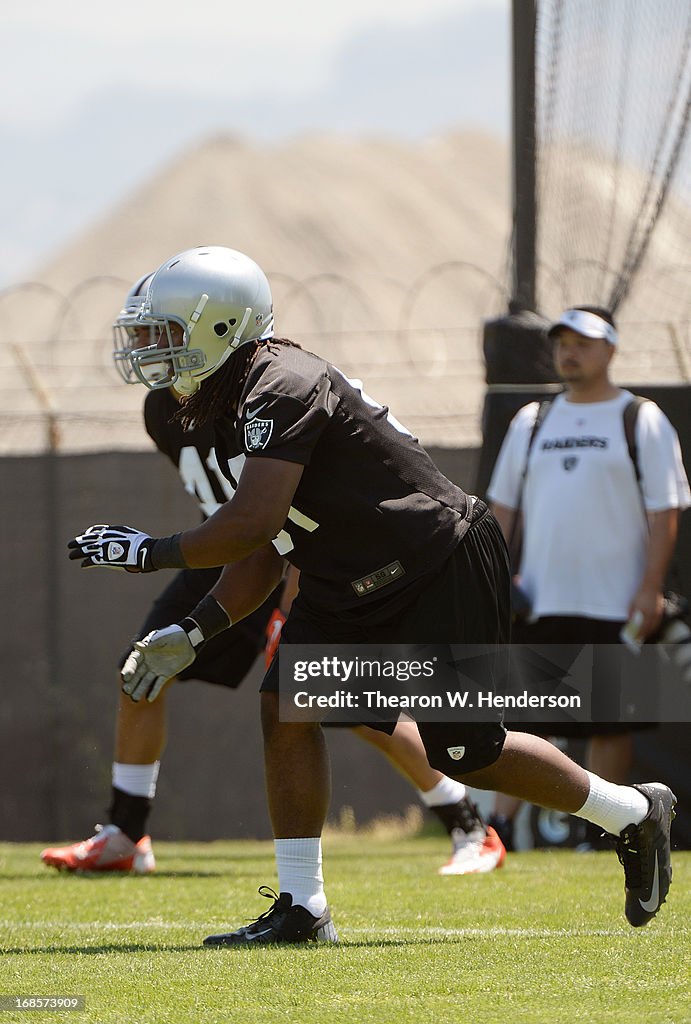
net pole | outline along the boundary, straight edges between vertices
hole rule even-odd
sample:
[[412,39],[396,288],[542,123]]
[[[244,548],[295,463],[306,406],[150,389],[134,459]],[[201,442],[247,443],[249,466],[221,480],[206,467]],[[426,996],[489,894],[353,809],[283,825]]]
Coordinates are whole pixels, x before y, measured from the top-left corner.
[[512,304],[518,308],[536,310],[536,246],[537,224],[536,179],[536,44],[537,0],[512,0],[512,118],[513,197],[512,294]]

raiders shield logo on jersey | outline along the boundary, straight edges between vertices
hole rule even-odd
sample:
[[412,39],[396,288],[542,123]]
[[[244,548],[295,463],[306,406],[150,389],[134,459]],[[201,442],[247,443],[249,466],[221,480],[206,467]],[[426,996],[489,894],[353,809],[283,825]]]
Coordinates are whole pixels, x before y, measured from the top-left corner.
[[248,451],[256,451],[266,448],[271,436],[273,427],[273,420],[261,419],[254,419],[246,423],[244,428],[245,438],[245,446]]
[[563,467],[566,471],[570,471],[574,469],[578,462],[578,458],[575,456],[568,456],[564,457],[562,461]]

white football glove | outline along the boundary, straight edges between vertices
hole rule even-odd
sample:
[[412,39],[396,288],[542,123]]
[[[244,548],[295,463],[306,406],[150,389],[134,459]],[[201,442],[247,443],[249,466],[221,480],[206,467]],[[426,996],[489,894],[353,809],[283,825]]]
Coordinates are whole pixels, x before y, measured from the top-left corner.
[[127,658],[121,671],[123,682],[122,690],[136,702],[145,696],[148,702],[154,702],[166,683],[194,661],[196,656],[196,651],[186,630],[181,625],[172,625],[162,629],[153,631],[136,643]]
[[131,572],[150,572],[155,570],[151,562],[151,551],[156,541],[147,534],[126,526],[94,525],[68,543],[70,560],[82,559],[81,567],[101,566]]

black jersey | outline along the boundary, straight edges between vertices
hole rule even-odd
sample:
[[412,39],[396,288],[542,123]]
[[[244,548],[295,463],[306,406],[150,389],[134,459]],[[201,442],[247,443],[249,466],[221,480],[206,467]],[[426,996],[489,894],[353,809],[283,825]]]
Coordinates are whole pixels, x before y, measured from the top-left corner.
[[248,458],[271,457],[305,466],[284,528],[273,543],[301,572],[301,592],[327,610],[354,608],[402,590],[439,566],[449,556],[468,528],[469,497],[440,472],[416,439],[383,408],[362,391],[360,381],[349,381],[339,370],[317,356],[297,348],[276,344],[263,347],[253,363],[238,406],[239,413],[216,421],[216,447],[222,469],[238,450]]
[[[212,423],[186,430],[175,416],[179,408],[178,402],[167,388],[148,391],[145,401],[144,418],[146,429],[159,451],[167,456],[177,468],[185,489],[197,499],[203,518],[211,516],[223,502],[233,497],[245,458],[240,452],[225,457],[226,475],[221,472],[213,445],[214,431]],[[253,658],[263,644],[266,624],[274,608],[279,603],[282,583],[260,606],[231,630],[211,640],[193,666],[179,674],[179,678],[197,678],[229,686],[238,686],[244,676],[248,652],[241,645],[250,642]],[[218,569],[183,570],[170,582],[154,604],[146,621],[142,635],[175,619],[182,618],[215,583],[222,571]],[[230,661],[227,669],[220,669],[222,657]]]
[[146,430],[158,449],[170,459],[177,469],[185,489],[198,501],[203,518],[212,515],[222,503],[233,496],[244,459],[244,455],[224,471],[227,475],[220,471],[214,448],[214,432],[212,423],[186,430],[175,417],[179,404],[168,388],[148,391],[144,406],[144,419]]

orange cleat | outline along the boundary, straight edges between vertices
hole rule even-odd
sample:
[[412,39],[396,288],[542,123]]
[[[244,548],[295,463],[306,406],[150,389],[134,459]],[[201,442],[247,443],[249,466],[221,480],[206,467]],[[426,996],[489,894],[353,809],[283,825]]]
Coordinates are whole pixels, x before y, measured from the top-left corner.
[[105,826],[97,825],[95,835],[84,841],[69,846],[44,849],[40,856],[45,865],[72,872],[129,872],[135,874],[147,874],[155,871],[155,861],[150,836],[144,836],[136,844],[115,825],[110,824]]
[[486,873],[502,866],[506,856],[506,850],[495,829],[490,826],[467,833],[457,828],[452,833],[454,849],[450,861],[439,869],[439,875],[460,875],[474,873]]

